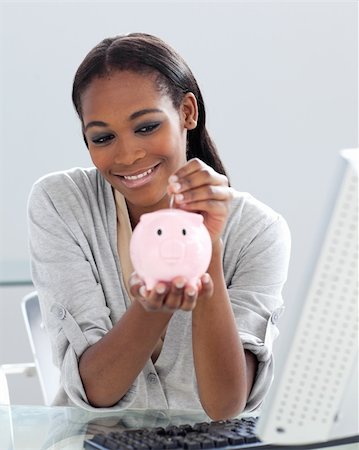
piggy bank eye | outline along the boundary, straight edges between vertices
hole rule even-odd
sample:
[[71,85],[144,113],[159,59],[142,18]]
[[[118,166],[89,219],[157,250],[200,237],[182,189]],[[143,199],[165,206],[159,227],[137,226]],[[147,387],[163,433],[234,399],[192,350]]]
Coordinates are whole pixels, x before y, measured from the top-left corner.
[[157,229],[157,234],[160,236],[162,234],[162,230],[161,229]]
[[182,229],[182,234],[185,235],[187,234],[186,229]]

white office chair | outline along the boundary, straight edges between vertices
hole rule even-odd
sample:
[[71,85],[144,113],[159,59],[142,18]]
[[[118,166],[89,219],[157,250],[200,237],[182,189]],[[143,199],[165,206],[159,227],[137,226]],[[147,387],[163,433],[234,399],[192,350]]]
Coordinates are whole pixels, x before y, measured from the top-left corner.
[[7,381],[6,376],[12,374],[24,374],[31,377],[37,373],[45,404],[50,405],[55,397],[59,384],[60,370],[52,363],[52,353],[50,341],[42,320],[41,312],[37,293],[34,291],[23,298],[21,305],[24,320],[34,360],[34,363],[7,364],[0,365],[0,404],[6,405],[10,403]]

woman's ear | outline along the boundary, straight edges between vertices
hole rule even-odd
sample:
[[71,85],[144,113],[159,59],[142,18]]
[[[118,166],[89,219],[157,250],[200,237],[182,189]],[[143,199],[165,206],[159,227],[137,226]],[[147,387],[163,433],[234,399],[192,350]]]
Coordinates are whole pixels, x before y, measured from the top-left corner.
[[198,114],[198,108],[197,101],[195,96],[191,91],[185,94],[180,107],[181,115],[184,124],[184,128],[191,130],[197,127]]

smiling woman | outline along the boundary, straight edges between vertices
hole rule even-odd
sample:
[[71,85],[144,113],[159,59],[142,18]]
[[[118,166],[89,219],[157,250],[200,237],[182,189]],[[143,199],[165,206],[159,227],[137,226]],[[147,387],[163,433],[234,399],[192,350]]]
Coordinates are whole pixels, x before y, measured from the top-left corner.
[[[203,408],[211,418],[222,419],[235,416],[244,410],[254,412],[262,403],[273,377],[272,343],[278,333],[274,317],[282,307],[281,292],[286,279],[289,259],[290,237],[286,222],[280,215],[248,194],[237,192],[230,187],[223,165],[206,128],[205,108],[201,92],[189,67],[175,51],[159,38],[145,34],[136,33],[103,40],[89,52],[77,71],[73,86],[73,102],[80,118],[84,139],[95,167],[88,169],[74,169],[45,176],[33,186],[29,203],[30,242],[34,283],[38,291],[45,322],[51,338],[55,361],[62,373],[56,404],[75,404],[88,409],[159,408],[194,409]],[[142,214],[167,208],[171,197],[176,208],[202,215],[211,240],[211,262],[196,287],[179,275],[169,282],[159,280],[151,291],[133,270],[129,256],[129,243],[132,232]]]
[[81,108],[84,133],[92,160],[107,181],[126,198],[132,225],[136,225],[141,214],[168,206],[167,185],[169,176],[186,163],[186,150],[187,130],[193,128],[197,115],[196,99],[192,93],[185,93],[179,110],[175,108],[170,97],[160,92],[157,88],[155,75],[145,75],[126,70],[116,71],[110,74],[105,78],[97,78],[85,89],[81,96]]

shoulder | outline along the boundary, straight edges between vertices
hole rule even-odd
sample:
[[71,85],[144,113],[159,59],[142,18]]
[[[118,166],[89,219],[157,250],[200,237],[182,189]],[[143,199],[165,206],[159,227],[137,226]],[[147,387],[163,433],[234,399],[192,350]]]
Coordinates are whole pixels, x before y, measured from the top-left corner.
[[47,216],[52,212],[57,215],[61,216],[66,220],[74,216],[79,220],[85,221],[94,216],[101,217],[107,214],[112,214],[114,210],[114,200],[111,186],[97,170],[96,168],[74,168],[69,170],[47,174],[36,181],[32,187],[28,200],[28,211],[30,215]]
[[229,224],[238,224],[240,221],[241,227],[248,227],[256,229],[261,228],[265,228],[276,221],[283,218],[281,215],[269,206],[260,201],[250,194],[246,192],[240,192],[233,189],[233,199],[231,203],[229,218]]
[[96,168],[92,167],[93,168],[74,168],[64,171],[53,172],[40,177],[34,184],[32,190],[35,191],[44,191],[49,193],[56,193],[63,194],[64,192],[68,193],[72,190],[81,189],[79,190],[85,191],[96,186],[100,175]]
[[242,286],[254,286],[261,291],[270,292],[279,292],[287,276],[291,247],[291,239],[288,225],[283,216],[267,205],[247,193],[235,192],[228,221],[223,236],[224,249],[223,264],[227,286],[235,285]]
[[50,173],[38,179],[33,185],[29,197],[29,201],[30,205],[38,200],[44,201],[46,200],[50,201],[54,204],[66,201],[67,204],[72,201],[77,202],[86,201],[87,203],[101,196],[109,195],[111,188],[109,184],[98,171],[94,166],[90,168],[74,168],[64,171]]
[[233,190],[233,199],[231,205],[229,216],[225,232],[225,239],[239,239],[243,246],[252,242],[255,237],[263,233],[274,238],[279,237],[286,240],[290,240],[290,234],[288,224],[282,215],[266,204],[260,201],[250,194],[246,192],[241,192]]

